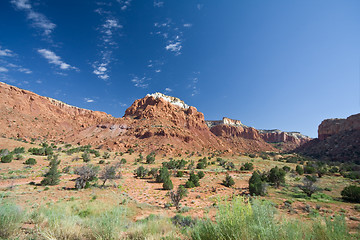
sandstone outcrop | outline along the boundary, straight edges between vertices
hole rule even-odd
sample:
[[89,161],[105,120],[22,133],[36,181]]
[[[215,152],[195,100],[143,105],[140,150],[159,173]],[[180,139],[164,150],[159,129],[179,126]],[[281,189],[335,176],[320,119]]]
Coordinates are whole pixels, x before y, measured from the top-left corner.
[[295,150],[297,152],[317,159],[333,161],[354,161],[360,163],[360,114],[356,114],[344,119],[326,119],[319,125],[318,130],[318,138],[311,141],[303,145]]
[[4,83],[0,83],[0,125],[1,123],[0,134],[4,136],[29,139],[34,138],[67,142],[77,144],[86,144],[105,149],[109,148],[114,150],[125,151],[130,148],[143,152],[157,151],[166,154],[178,154],[186,152],[211,152],[218,151],[230,153],[235,152],[252,152],[275,151],[274,147],[264,141],[259,131],[244,125],[239,121],[225,118],[221,121],[205,122],[204,115],[195,108],[186,104],[179,99],[159,93],[149,94],[143,98],[135,101],[126,111],[122,118],[116,118],[103,112],[93,111],[72,106],[51,98],[43,97],[36,94]]
[[[258,130],[254,128],[246,126],[239,121],[224,117],[222,120],[216,121],[206,121],[208,126],[213,133],[217,136],[225,137],[242,138],[259,141],[263,140],[268,143],[276,143],[279,148],[280,146],[282,150],[292,150],[311,140],[312,139],[297,132],[285,132],[278,130]],[[272,147],[267,150],[275,150]]]
[[345,131],[360,130],[360,114],[356,114],[349,117],[345,119],[334,118],[336,119],[327,119],[323,121],[322,122],[319,126],[318,129],[318,136],[319,140],[323,140],[332,135]]

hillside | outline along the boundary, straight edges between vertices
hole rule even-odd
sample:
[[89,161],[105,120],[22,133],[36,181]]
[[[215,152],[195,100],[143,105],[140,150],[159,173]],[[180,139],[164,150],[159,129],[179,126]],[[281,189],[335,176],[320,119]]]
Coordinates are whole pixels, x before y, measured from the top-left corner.
[[159,93],[149,94],[143,98],[137,100],[125,111],[125,115],[121,118],[116,118],[103,112],[93,111],[72,106],[51,98],[43,97],[36,94],[4,83],[0,83],[0,109],[1,113],[0,124],[5,127],[0,129],[0,134],[9,137],[22,138],[26,139],[37,138],[80,144],[89,144],[98,148],[126,151],[131,148],[144,152],[158,151],[164,154],[177,155],[186,152],[210,152],[219,151],[227,153],[277,151],[269,142],[278,141],[290,142],[299,145],[303,143],[297,136],[286,133],[277,133],[280,137],[273,138],[273,133],[260,131],[244,125],[239,121],[225,118],[221,121],[205,121],[203,114],[194,107],[186,104],[180,99]]

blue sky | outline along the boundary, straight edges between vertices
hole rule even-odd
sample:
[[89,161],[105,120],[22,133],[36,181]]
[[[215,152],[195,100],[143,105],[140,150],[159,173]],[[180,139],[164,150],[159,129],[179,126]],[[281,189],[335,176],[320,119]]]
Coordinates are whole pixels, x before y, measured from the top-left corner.
[[360,13],[360,1],[306,0],[243,1],[237,0],[222,1],[206,0],[183,1],[165,0],[113,0],[101,1],[79,0],[1,0],[0,5],[0,81],[8,83],[79,107],[106,112],[120,118],[134,100],[144,97],[147,93],[160,92],[178,97],[203,112],[207,120],[220,119],[224,116],[241,120],[244,124],[262,129],[279,129],[289,131],[299,131],[312,137],[317,137],[317,127],[324,118],[346,117],[359,112],[360,104]]

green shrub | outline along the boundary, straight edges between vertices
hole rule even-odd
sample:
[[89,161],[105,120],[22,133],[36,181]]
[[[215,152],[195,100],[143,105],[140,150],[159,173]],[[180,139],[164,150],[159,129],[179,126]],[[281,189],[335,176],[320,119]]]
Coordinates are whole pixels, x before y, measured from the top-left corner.
[[106,162],[103,160],[99,160],[98,164],[99,163],[100,164],[104,164]]
[[61,162],[57,160],[58,158],[57,154],[56,156],[52,156],[49,165],[49,170],[44,176],[44,177],[41,182],[41,185],[55,185],[59,184],[60,180],[60,174],[58,171],[58,166],[60,163]]
[[179,160],[175,160],[171,158],[168,162],[164,162],[162,163],[163,167],[165,167],[169,169],[183,169],[185,166],[187,162],[183,159]]
[[165,190],[169,190],[173,189],[173,184],[170,178],[169,178],[165,180],[164,179],[163,185],[163,189]]
[[276,165],[276,167],[272,168],[269,173],[268,178],[268,180],[269,182],[274,184],[277,189],[280,185],[285,183],[285,177],[286,173],[283,169],[279,169]]
[[109,159],[110,157],[110,153],[108,152],[104,152],[103,157],[105,159]]
[[24,157],[20,154],[16,154],[15,156],[15,160],[22,160]]
[[12,162],[13,158],[13,155],[11,154],[6,155],[1,157],[1,162],[4,163],[8,163]]
[[225,181],[224,179],[222,184],[227,187],[230,187],[235,184],[235,183],[232,177],[228,174],[226,174]]
[[31,165],[35,165],[37,163],[36,159],[32,158],[27,159],[24,163],[24,164]]
[[12,152],[14,154],[18,154],[25,153],[25,151],[24,147],[19,147],[15,148]]
[[243,171],[250,171],[254,169],[253,163],[246,162],[246,163],[241,166],[240,170]]
[[176,226],[185,227],[194,227],[196,223],[196,220],[192,219],[191,216],[183,216],[179,214],[177,214],[171,219],[173,224]]
[[357,203],[360,203],[360,187],[358,186],[352,185],[344,188],[341,193],[343,199],[345,199],[345,200]]
[[205,175],[203,171],[199,171],[197,174],[197,176],[200,178],[198,179],[202,179]]
[[199,169],[205,169],[206,167],[206,166],[203,162],[199,162],[199,164],[198,162],[196,168]]
[[299,175],[303,175],[304,173],[304,168],[299,165],[296,166],[296,171]]
[[88,152],[85,152],[81,155],[84,162],[89,162],[91,160],[90,155]]
[[194,188],[195,186],[195,184],[191,181],[188,180],[185,184],[185,188]]
[[313,174],[317,171],[316,170],[313,166],[307,165],[305,166],[304,167],[304,173],[309,174]]
[[158,174],[158,168],[151,168],[151,169],[148,174],[150,176],[152,176],[152,178],[156,178],[156,177]]
[[144,178],[148,175],[149,171],[150,170],[146,169],[142,166],[138,167],[135,171],[135,176],[138,178]]
[[266,195],[266,186],[265,182],[262,181],[260,174],[256,171],[254,171],[250,179],[249,180],[249,190],[251,195],[255,195],[262,196]]
[[190,176],[188,181],[186,182],[185,187],[187,188],[191,188],[200,186],[199,179],[200,178],[196,175],[195,174],[193,171],[191,174],[190,172]]
[[183,177],[184,176],[184,172],[182,171],[177,171],[176,176],[177,177]]
[[156,177],[156,182],[161,183],[163,183],[169,179],[170,179],[170,174],[167,168],[165,167],[159,169],[159,173]]
[[291,170],[290,167],[286,166],[282,166],[284,167],[282,168],[285,172],[289,172]]
[[150,154],[146,156],[146,163],[149,164],[153,164],[155,161],[155,152],[154,152],[150,153]]

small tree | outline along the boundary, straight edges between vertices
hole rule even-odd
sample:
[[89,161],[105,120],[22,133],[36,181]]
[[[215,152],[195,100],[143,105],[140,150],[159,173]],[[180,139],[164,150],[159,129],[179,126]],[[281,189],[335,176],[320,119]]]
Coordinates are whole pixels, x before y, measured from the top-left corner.
[[147,164],[151,164],[155,162],[155,152],[154,152],[150,153],[150,154],[146,156],[146,162]]
[[262,180],[260,175],[258,171],[254,171],[250,179],[249,180],[249,190],[251,195],[255,195],[262,196],[266,195],[266,183],[263,181]]
[[311,197],[313,193],[314,193],[319,190],[318,189],[314,184],[316,181],[316,177],[308,176],[306,176],[303,180],[303,185],[300,185],[299,187],[303,192],[307,194],[308,197]]
[[190,176],[188,181],[186,182],[185,187],[187,188],[191,188],[200,186],[199,179],[200,178],[196,175],[195,174],[193,171],[191,174],[190,172]]
[[169,178],[165,180],[164,179],[163,185],[163,189],[165,190],[169,190],[173,189],[173,184],[170,178]]
[[82,156],[84,162],[88,162],[92,159],[90,159],[90,154],[88,152],[84,152],[81,156]]
[[120,168],[120,164],[119,163],[112,166],[106,166],[100,174],[99,179],[102,179],[103,181],[102,187],[104,187],[105,184],[107,180],[111,180],[119,178],[121,178],[120,172],[118,175],[118,169]]
[[27,159],[24,163],[24,164],[31,165],[35,165],[37,163],[36,159],[32,158]]
[[75,182],[75,188],[80,189],[86,188],[89,186],[89,182],[96,180],[98,175],[99,167],[94,166],[89,164],[90,165],[86,165],[76,168],[74,172],[75,174],[79,175]]
[[235,183],[232,177],[228,174],[227,173],[224,181],[223,179],[223,185],[227,187],[230,187],[235,184]]
[[12,162],[13,158],[13,155],[11,154],[7,154],[9,155],[5,155],[1,157],[1,162],[4,163],[8,163]]
[[138,178],[144,178],[148,175],[149,171],[150,170],[146,169],[142,166],[138,167],[135,171],[135,176]]
[[41,182],[41,185],[57,185],[60,181],[60,172],[58,171],[58,167],[60,163],[60,160],[58,160],[58,155],[52,155],[49,165],[49,170],[44,176],[44,177]]
[[167,179],[170,179],[170,174],[168,170],[168,168],[164,167],[162,168],[160,168],[159,173],[156,177],[156,182],[160,183],[164,183]]
[[176,192],[172,191],[170,191],[169,196],[170,194],[170,198],[177,210],[181,209],[180,208],[180,201],[184,198],[182,197],[186,197],[188,193],[187,188],[186,190],[183,186],[179,186]]
[[348,186],[343,189],[341,193],[343,199],[353,202],[360,203],[360,188],[359,186],[351,185],[353,186]]
[[268,181],[274,184],[277,189],[280,185],[285,183],[285,178],[286,172],[282,169],[281,169],[276,166],[277,167],[272,168],[269,173],[268,177]]
[[245,162],[247,163],[243,164],[243,166],[241,166],[240,170],[243,171],[250,171],[254,169],[253,163]]
[[109,152],[104,152],[103,157],[105,159],[109,159],[110,157],[110,156]]
[[199,171],[197,174],[198,178],[201,179],[205,176],[204,172],[203,171]]
[[299,175],[303,175],[304,173],[304,168],[299,165],[296,166],[296,171]]

